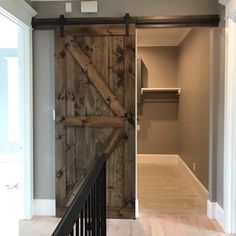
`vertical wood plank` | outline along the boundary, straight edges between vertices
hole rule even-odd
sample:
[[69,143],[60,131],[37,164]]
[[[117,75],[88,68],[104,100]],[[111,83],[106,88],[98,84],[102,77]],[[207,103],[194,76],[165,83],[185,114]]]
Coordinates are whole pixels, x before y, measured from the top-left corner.
[[[85,140],[85,129],[75,128],[76,140],[76,160],[75,167],[76,173],[75,171],[76,177],[76,182],[78,183],[82,181],[82,180],[86,175],[86,153],[84,147],[85,143],[81,140]],[[85,101],[86,85],[88,82],[86,76],[78,63],[76,63],[76,71],[77,77],[75,83],[76,90],[75,99],[75,115],[78,116],[85,116],[86,114],[85,105]],[[83,44],[84,40],[84,37],[79,37],[77,40],[79,44]]]
[[[76,73],[75,69],[76,65],[76,61],[68,50],[66,50],[66,86],[67,90],[66,97],[66,117],[71,116],[75,116],[74,108],[75,106],[76,87],[75,85]],[[66,130],[66,150],[67,154],[66,156],[67,166],[67,170],[66,174],[67,178],[66,183],[67,190],[67,194],[70,193],[76,183],[75,168],[75,164],[76,156],[75,147],[76,143],[75,136],[75,129],[71,127],[67,127]]]
[[[112,92],[113,85],[112,80],[109,75],[109,69],[111,68],[110,53],[111,53],[109,45],[111,37],[105,37],[101,36],[103,37],[96,37],[95,39],[96,43],[95,44],[95,48],[96,52],[93,56],[93,62],[97,69],[101,75],[103,80]],[[103,130],[96,129],[96,151],[97,153],[101,153],[103,151],[104,145],[108,142],[111,135],[113,131],[113,129],[104,128]],[[107,204],[110,205],[112,200],[111,175],[110,172],[112,172],[112,161],[110,158],[106,166],[108,166],[107,171]],[[97,105],[98,111],[98,115],[105,114],[108,116],[113,116],[113,113],[109,106],[104,106],[104,102],[100,96],[97,100]]]
[[112,38],[111,36],[112,44],[112,49],[111,47],[112,52],[113,72],[112,70],[113,78],[113,89],[112,91],[118,99],[123,106],[124,104],[124,96],[125,92],[124,88],[125,76],[125,67],[124,69],[125,61],[125,56],[124,41],[124,37],[122,36],[113,36]]
[[[109,85],[111,90],[119,100],[122,105],[124,105],[124,36],[114,36],[110,38],[109,50],[110,60],[110,66],[111,70],[109,70]],[[111,155],[109,161],[108,159],[108,164],[110,164],[110,169],[107,170],[107,174],[108,174],[110,182],[109,181],[110,202],[109,206],[120,208],[124,205],[123,188],[124,190],[124,150],[123,141],[121,141],[115,149]]]
[[[113,178],[114,168],[114,155],[113,152],[107,161],[107,169],[106,167],[107,174],[106,178],[107,178],[106,182],[107,186],[107,206],[113,206],[113,199],[114,191],[115,191]],[[108,80],[107,82],[109,87],[112,92],[114,91],[114,68],[113,51],[113,47],[114,37],[109,37],[107,46],[108,48],[108,66],[107,70],[108,74],[107,73]],[[110,110],[110,115],[112,115],[112,113]]]
[[[85,152],[86,176],[90,166],[93,162],[95,158],[96,153],[95,150],[95,129],[87,128],[85,128],[85,135],[84,146]],[[86,116],[95,115],[96,105],[96,95],[97,91],[96,90],[90,81],[88,79],[88,81],[85,85],[85,113]],[[93,51],[93,37],[84,37],[84,41],[82,45],[81,45],[84,51],[89,56]]]
[[125,160],[124,167],[125,170],[124,175],[124,189],[125,207],[133,209],[133,217],[134,219],[135,199],[135,126],[136,122],[135,117],[135,35],[125,36],[125,112],[131,115],[135,124],[131,124],[126,121],[125,128],[129,138],[125,142],[124,149],[125,147],[124,156]]
[[55,37],[55,92],[55,97],[56,119],[55,124],[56,154],[55,152],[56,158],[56,179],[56,214],[59,218],[62,215],[65,207],[66,195],[66,131],[65,127],[66,105],[66,78],[65,49],[65,45],[64,38]]

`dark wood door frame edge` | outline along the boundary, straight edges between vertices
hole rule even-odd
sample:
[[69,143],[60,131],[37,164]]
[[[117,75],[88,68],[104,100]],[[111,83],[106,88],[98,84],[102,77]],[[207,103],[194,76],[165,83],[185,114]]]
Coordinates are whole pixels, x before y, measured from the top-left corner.
[[89,24],[87,25],[98,24],[136,24],[136,28],[157,27],[161,28],[166,27],[218,27],[219,25],[220,19],[219,15],[193,15],[171,16],[152,16],[148,17],[144,16],[138,17],[130,17],[127,13],[124,17],[99,17],[77,18],[64,18],[64,16],[61,16],[58,18],[41,19],[33,18],[32,22],[32,26],[34,30],[47,29],[52,29],[56,26],[71,25],[84,25]]

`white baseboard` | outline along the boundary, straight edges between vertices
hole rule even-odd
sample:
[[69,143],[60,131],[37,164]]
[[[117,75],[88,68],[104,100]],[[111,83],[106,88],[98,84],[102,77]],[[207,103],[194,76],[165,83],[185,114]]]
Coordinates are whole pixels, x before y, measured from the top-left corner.
[[216,203],[215,202],[211,202],[209,199],[207,202],[207,214],[208,218],[213,219],[214,219],[216,214],[215,213],[216,207]]
[[138,197],[135,202],[135,218],[138,218],[139,216],[139,204]]
[[34,205],[33,210],[34,208],[33,215],[38,216],[55,216],[56,214],[55,200],[51,199],[34,199]]
[[208,199],[207,206],[207,214],[210,219],[216,219],[217,221],[221,226],[225,231],[225,212],[223,208],[216,202],[212,202],[209,200]]
[[178,156],[178,165],[182,172],[188,180],[189,179],[190,179],[193,185],[195,190],[204,198],[208,199],[208,191],[205,187],[194,174],[191,170],[185,163],[181,158],[182,157]]

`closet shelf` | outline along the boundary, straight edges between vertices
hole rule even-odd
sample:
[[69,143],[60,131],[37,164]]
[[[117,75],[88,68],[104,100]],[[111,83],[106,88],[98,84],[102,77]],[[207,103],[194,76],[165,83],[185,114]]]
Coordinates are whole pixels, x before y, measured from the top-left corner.
[[180,95],[181,90],[179,89],[181,88],[141,88],[141,94],[148,93],[154,93],[152,92],[159,93],[177,93],[177,95]]

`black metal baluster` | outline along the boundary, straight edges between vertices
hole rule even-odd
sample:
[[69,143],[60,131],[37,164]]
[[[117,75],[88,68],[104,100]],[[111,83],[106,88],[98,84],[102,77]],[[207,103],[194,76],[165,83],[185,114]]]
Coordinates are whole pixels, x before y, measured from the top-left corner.
[[95,181],[94,188],[94,202],[93,200],[94,204],[94,219],[93,226],[94,236],[97,236],[96,231],[96,183]]
[[90,197],[91,197],[89,194],[88,199],[88,235],[91,236],[91,226],[90,222],[91,224],[90,220],[91,214],[90,215],[91,211]]
[[105,163],[103,168],[102,171],[102,199],[101,204],[102,202],[102,236],[106,236],[106,163]]
[[101,234],[102,220],[102,206],[101,201],[102,203],[102,198],[101,194],[102,196],[102,190],[101,192],[102,188],[102,173],[100,173],[99,176],[99,187],[98,185],[99,189],[99,215],[98,213],[99,217],[99,236],[103,235]]
[[[103,236],[106,236],[107,234],[107,164],[106,160],[103,164],[103,170],[102,168],[103,172],[103,200],[102,200],[104,205],[103,206],[103,218],[104,216],[103,221],[104,225],[103,226]],[[107,159],[106,155],[104,155],[105,160]]]
[[70,236],[74,236],[74,228],[72,228],[70,235]]
[[101,174],[101,178],[100,193],[100,198],[101,196],[100,201],[100,216],[101,218],[100,223],[101,224],[100,231],[102,236],[103,234],[102,235],[103,229],[103,170],[102,168]]
[[92,236],[95,236],[95,187],[94,185],[91,192],[92,196]]
[[76,222],[76,236],[79,236],[79,217]]
[[100,212],[101,211],[100,208],[100,193],[101,185],[100,187],[101,179],[100,181],[101,174],[99,174],[98,179],[98,197],[97,195],[98,201],[98,230],[97,228],[98,232],[98,236],[101,236],[100,231],[101,227]]
[[99,176],[96,182],[96,206],[95,204],[96,210],[96,236],[97,236],[101,235],[99,233]]
[[91,188],[90,197],[90,236],[92,236],[92,190]]
[[84,224],[83,226],[84,222],[83,217],[83,210],[82,208],[80,219],[80,236],[83,236],[84,235],[83,231],[84,227],[83,228]]
[[88,209],[87,205],[87,201],[86,200],[85,207],[85,236],[87,236],[87,229],[88,231],[87,226],[87,207]]

